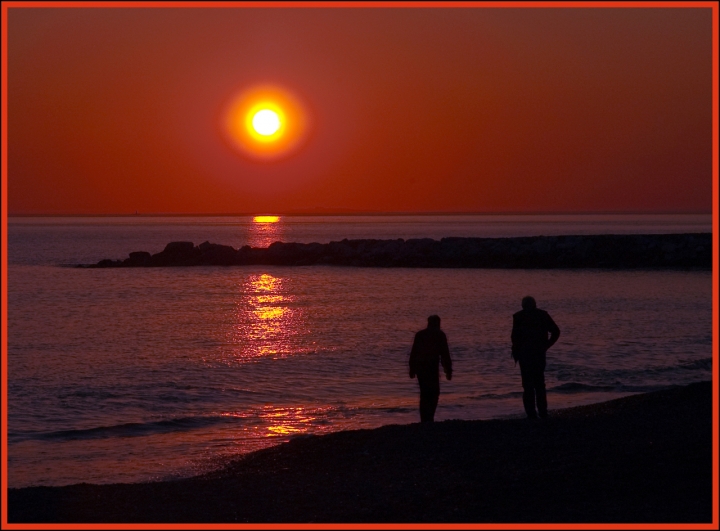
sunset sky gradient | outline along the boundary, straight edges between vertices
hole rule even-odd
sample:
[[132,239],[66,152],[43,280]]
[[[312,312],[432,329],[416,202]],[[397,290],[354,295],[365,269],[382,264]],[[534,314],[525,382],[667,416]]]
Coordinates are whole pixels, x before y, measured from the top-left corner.
[[[8,214],[246,213],[415,212],[712,212],[712,9],[705,8],[24,8],[8,9]],[[234,148],[225,136],[223,112],[239,93],[259,85],[278,86],[302,103],[309,125],[296,149],[279,159],[256,159]]]

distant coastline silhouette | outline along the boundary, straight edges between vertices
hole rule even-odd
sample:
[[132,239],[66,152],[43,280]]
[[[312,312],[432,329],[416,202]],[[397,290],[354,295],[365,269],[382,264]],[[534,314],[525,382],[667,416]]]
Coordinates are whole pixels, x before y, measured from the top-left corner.
[[427,328],[416,333],[409,358],[409,374],[411,379],[417,377],[420,390],[420,412],[421,422],[433,422],[436,409],[438,404],[440,389],[439,365],[442,364],[447,380],[452,380],[452,365],[446,335],[440,328],[440,317],[432,314],[428,319]]
[[[546,352],[559,339],[560,329],[545,310],[538,309],[534,297],[527,296],[522,299],[521,305],[523,309],[513,315],[513,326],[511,335],[512,345],[512,357],[520,366],[523,391],[523,404],[528,418],[547,417],[548,411],[544,374],[546,363]],[[534,408],[537,401],[537,412]]]

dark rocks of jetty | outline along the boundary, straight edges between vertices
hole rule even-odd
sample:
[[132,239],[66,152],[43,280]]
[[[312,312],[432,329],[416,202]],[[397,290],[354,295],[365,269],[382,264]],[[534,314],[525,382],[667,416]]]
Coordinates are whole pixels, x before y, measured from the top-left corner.
[[125,260],[104,259],[96,264],[79,267],[142,267],[232,265],[282,265],[293,266],[326,265],[372,267],[510,268],[675,268],[710,269],[712,265],[712,233],[693,233],[685,234],[547,236],[506,238],[477,238],[451,237],[438,240],[426,239],[390,240],[365,239],[334,241],[325,244],[315,243],[290,243],[276,242],[265,248],[244,247],[237,249],[230,246],[205,242],[197,246],[190,242],[171,242],[160,253],[131,252]]

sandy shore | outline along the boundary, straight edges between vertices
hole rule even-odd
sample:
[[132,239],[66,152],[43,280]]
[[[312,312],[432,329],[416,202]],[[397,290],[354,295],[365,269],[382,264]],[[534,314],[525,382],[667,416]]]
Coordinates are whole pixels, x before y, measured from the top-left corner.
[[371,430],[358,430],[297,439],[282,445],[249,454],[222,470],[205,476],[169,482],[9,489],[9,522],[272,522],[358,522],[373,523],[432,522],[441,523],[526,522],[710,523],[712,507],[712,402],[710,381],[697,384],[590,405],[551,412],[551,418],[544,420],[445,421],[433,424],[391,425]]

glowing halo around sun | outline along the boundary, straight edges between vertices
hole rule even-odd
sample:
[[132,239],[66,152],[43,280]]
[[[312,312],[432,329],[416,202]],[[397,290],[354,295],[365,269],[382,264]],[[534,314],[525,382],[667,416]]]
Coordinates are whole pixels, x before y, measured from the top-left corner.
[[263,85],[242,91],[232,98],[223,115],[224,129],[228,140],[232,146],[247,156],[258,159],[273,159],[287,155],[294,151],[305,137],[308,129],[308,115],[300,101],[288,91],[276,86]]

